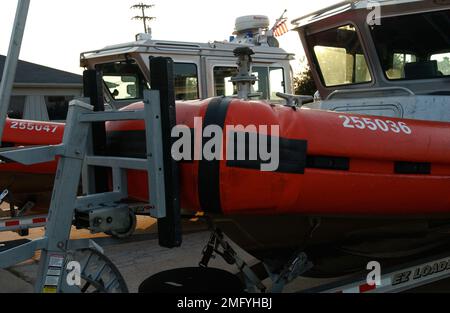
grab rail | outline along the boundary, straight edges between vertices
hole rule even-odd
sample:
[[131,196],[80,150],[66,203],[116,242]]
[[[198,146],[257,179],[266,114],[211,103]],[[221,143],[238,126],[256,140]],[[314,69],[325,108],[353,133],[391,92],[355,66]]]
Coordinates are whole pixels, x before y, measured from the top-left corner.
[[403,87],[381,87],[379,88],[369,88],[363,89],[341,90],[337,90],[333,92],[328,96],[326,100],[331,100],[334,98],[344,95],[344,96],[349,94],[350,95],[355,96],[353,95],[359,94],[370,93],[387,91],[388,92],[397,91],[401,91],[405,92],[410,96],[415,96],[415,93],[411,90],[407,88]]

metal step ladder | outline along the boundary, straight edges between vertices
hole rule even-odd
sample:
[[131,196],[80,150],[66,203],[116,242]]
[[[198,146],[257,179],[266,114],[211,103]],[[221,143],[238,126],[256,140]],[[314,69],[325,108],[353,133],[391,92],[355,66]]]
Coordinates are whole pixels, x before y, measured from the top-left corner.
[[[68,117],[62,145],[26,148],[0,153],[1,157],[26,165],[30,165],[52,161],[58,157],[59,161],[46,228],[45,237],[0,250],[0,268],[7,268],[34,257],[36,251],[41,250],[38,278],[34,290],[39,293],[74,292],[85,292],[93,288],[98,292],[127,292],[126,285],[118,270],[104,255],[102,249],[92,239],[71,241],[70,235],[75,216],[84,215],[91,231],[104,232],[123,229],[129,221],[129,208],[124,200],[128,200],[127,170],[147,171],[148,175],[150,216],[158,219],[160,228],[160,244],[167,247],[175,247],[181,245],[181,225],[177,179],[176,163],[170,162],[165,154],[165,147],[170,147],[170,128],[175,122],[169,110],[175,110],[175,99],[170,98],[173,91],[173,80],[168,79],[173,73],[173,61],[166,58],[153,58],[151,68],[162,73],[161,79],[152,81],[154,86],[160,89],[144,91],[144,109],[136,111],[95,112],[87,99],[70,102]],[[93,154],[93,125],[110,121],[129,121],[142,119],[145,123],[147,159],[126,158]],[[86,176],[93,176],[97,167],[111,169],[112,191],[100,193],[93,192],[92,186],[83,186],[83,190],[88,193],[79,197],[80,178],[86,185],[90,180]],[[83,286],[74,283],[74,270],[83,280]],[[97,271],[86,272],[93,263],[98,267]]]

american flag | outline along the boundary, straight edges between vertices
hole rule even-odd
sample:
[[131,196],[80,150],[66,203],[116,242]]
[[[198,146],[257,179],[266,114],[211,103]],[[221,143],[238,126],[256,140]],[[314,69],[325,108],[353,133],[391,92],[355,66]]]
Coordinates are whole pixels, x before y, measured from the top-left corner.
[[279,21],[272,30],[275,37],[279,37],[285,34],[289,31],[287,24],[287,19],[283,19]]

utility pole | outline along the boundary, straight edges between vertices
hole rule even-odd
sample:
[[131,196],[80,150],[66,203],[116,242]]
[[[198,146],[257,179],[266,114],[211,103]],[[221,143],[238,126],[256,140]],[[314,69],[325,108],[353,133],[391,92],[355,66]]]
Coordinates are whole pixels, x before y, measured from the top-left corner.
[[15,77],[23,37],[30,4],[30,0],[19,0],[18,2],[16,14],[7,57],[0,86],[0,143],[2,138],[3,132],[5,125]]
[[147,27],[147,22],[149,22],[155,19],[156,19],[156,17],[148,16],[146,14],[146,10],[153,8],[155,6],[152,4],[145,4],[141,2],[142,3],[137,4],[132,6],[131,9],[136,9],[141,11],[142,13],[142,15],[138,15],[132,18],[134,20],[139,20],[143,21],[144,26],[144,30],[146,34],[149,33],[149,27]]

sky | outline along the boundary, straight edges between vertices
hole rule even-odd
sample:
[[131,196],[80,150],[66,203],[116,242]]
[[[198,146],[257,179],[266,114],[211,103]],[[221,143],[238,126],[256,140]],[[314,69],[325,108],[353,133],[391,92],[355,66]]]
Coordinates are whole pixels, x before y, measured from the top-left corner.
[[[79,56],[81,52],[98,49],[110,45],[133,41],[136,34],[144,31],[142,23],[130,19],[139,12],[131,11],[130,6],[143,0],[31,0],[30,7],[20,59],[79,74],[83,71],[79,66]],[[238,16],[258,14],[267,15],[273,24],[286,8],[289,22],[296,18],[340,1],[338,0],[229,0],[225,1],[213,0],[149,0],[145,3],[156,5],[149,13],[157,19],[151,23],[154,39],[203,42],[228,39],[234,29],[234,22]],[[7,0],[0,3],[0,54],[7,55],[10,37],[18,0]],[[294,70],[298,71],[302,68],[299,64],[304,54],[298,34],[292,31],[278,39],[282,48],[297,55],[298,60],[293,63]]]

